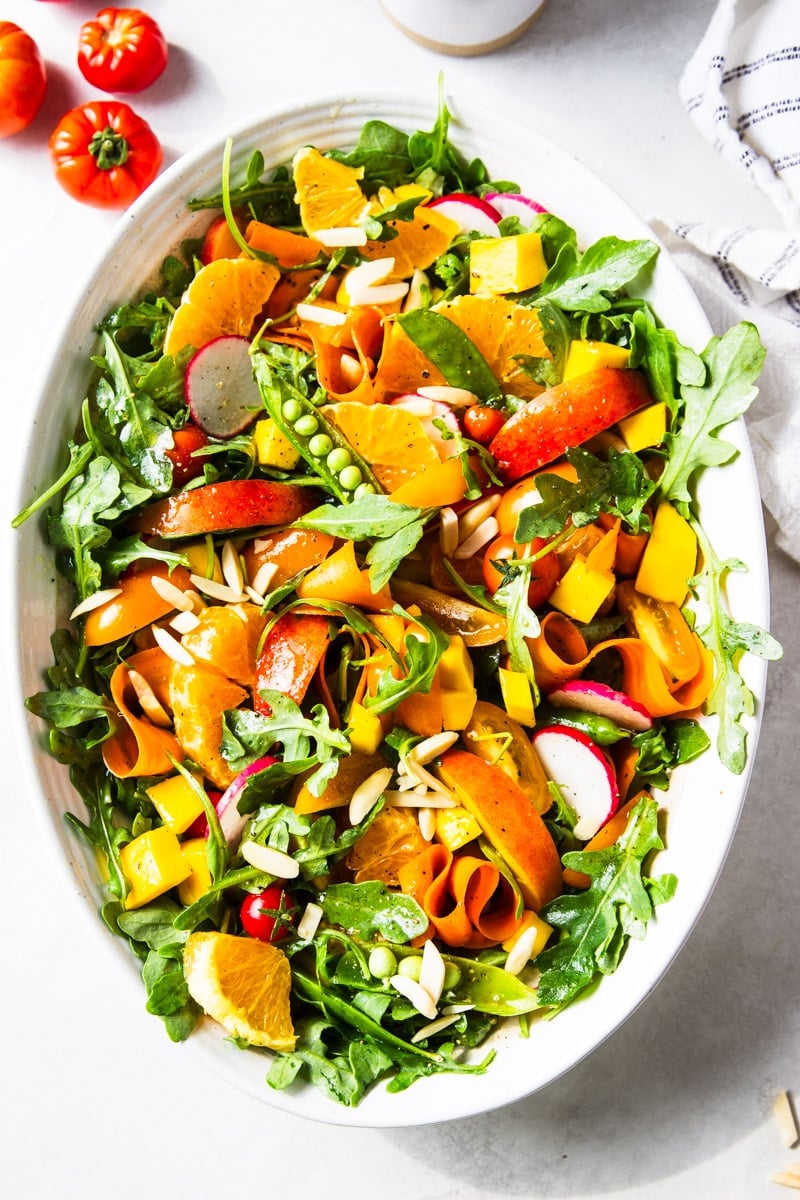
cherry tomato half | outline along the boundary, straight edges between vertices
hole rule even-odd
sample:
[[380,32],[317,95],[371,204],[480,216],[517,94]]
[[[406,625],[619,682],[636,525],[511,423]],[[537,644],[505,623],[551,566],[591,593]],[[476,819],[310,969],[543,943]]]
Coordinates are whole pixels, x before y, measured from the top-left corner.
[[168,59],[168,44],[160,27],[154,19],[139,9],[109,7],[101,10],[94,19],[84,23],[80,28],[77,61],[80,70],[89,83],[103,91],[118,93],[140,92],[153,84],[166,67]]
[[195,452],[208,444],[208,436],[196,425],[190,422],[186,426],[173,432],[173,446],[166,451],[166,457],[171,461],[173,470],[173,487],[182,487],[191,480],[202,475],[206,459],[201,456],[193,456]]
[[9,21],[0,21],[0,138],[9,137],[26,128],[36,116],[44,99],[47,84],[44,61],[34,40],[17,25]]
[[464,411],[463,420],[464,431],[469,438],[483,445],[488,445],[497,434],[507,418],[505,414],[499,410],[487,405],[472,405]]
[[294,922],[293,910],[290,899],[285,891],[277,884],[272,884],[261,891],[247,896],[242,903],[240,911],[240,919],[245,932],[252,938],[267,942],[276,942],[286,937]]
[[[529,548],[515,542],[512,536],[503,534],[492,541],[484,553],[483,566],[484,581],[488,590],[493,594],[504,582],[503,572],[495,565],[498,561],[534,554],[546,545],[546,539],[538,538],[532,541]],[[547,553],[532,564],[528,597],[528,603],[534,610],[548,600],[560,577],[560,567],[555,553]]]
[[50,138],[50,149],[58,182],[74,198],[96,207],[125,208],[155,179],[163,158],[161,146],[150,126],[125,103],[112,100],[87,102],[71,110],[62,118]]

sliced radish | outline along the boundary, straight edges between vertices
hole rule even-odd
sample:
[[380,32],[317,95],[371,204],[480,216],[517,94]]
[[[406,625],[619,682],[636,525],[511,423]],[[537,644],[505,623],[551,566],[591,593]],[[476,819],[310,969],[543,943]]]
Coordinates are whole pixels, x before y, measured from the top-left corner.
[[476,232],[489,236],[497,236],[500,217],[499,211],[484,199],[464,193],[452,193],[430,201],[428,207],[435,208],[442,214],[458,224],[462,232]]
[[650,729],[653,724],[653,718],[644,706],[627,694],[595,681],[574,680],[564,683],[547,694],[548,701],[555,705],[572,707],[590,713],[609,718],[621,727],[639,732]]
[[441,459],[449,458],[458,453],[458,442],[455,436],[449,439],[443,436],[442,430],[433,422],[441,421],[452,434],[457,435],[459,431],[458,420],[450,407],[446,404],[415,393],[406,393],[391,401],[392,406],[401,408],[418,416],[426,432],[434,444]]
[[188,365],[185,378],[185,395],[192,416],[197,425],[213,438],[227,439],[243,431],[254,421],[263,407],[258,386],[254,378],[249,351],[250,343],[246,337],[232,335],[218,337],[204,346],[193,356]]
[[619,793],[615,773],[610,761],[598,746],[583,732],[562,726],[542,726],[534,732],[531,740],[549,779],[558,785],[565,798],[578,817],[574,832],[577,838],[584,842],[593,837],[619,807]]
[[502,217],[516,216],[525,224],[531,224],[534,215],[548,211],[536,201],[528,197],[515,193],[500,193],[495,192],[486,194],[485,198]]
[[279,760],[272,756],[263,756],[243,769],[223,793],[215,807],[223,834],[230,848],[236,850],[247,822],[250,818],[248,814],[241,814],[238,809],[238,802],[245,785],[251,777],[275,764]]

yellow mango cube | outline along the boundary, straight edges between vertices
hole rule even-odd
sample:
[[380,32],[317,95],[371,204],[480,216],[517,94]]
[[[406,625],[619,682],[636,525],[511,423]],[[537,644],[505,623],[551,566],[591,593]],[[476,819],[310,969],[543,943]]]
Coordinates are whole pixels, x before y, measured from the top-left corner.
[[685,600],[688,589],[688,580],[695,574],[697,558],[697,537],[691,526],[669,502],[663,500],[657,508],[653,523],[653,528],[644,550],[635,582],[635,590],[661,602],[670,602],[680,606]]
[[477,239],[470,244],[470,289],[471,293],[486,292],[497,295],[521,292],[537,285],[543,281],[548,269],[543,252],[541,238],[538,233],[530,232],[504,237]]
[[571,342],[567,355],[562,380],[567,380],[602,367],[624,368],[628,365],[630,351],[625,348],[600,341],[577,339]]
[[472,661],[462,637],[457,634],[449,635],[448,646],[440,658],[437,670],[437,680],[441,690],[442,722],[442,729],[456,730],[465,728],[471,719],[477,699],[477,693],[474,683],[474,673]]
[[181,844],[181,850],[184,858],[189,865],[190,875],[178,884],[178,895],[181,902],[187,906],[200,899],[208,890],[212,882],[211,873],[208,865],[207,852],[208,843],[204,837],[198,837],[186,841]]
[[147,789],[147,794],[156,808],[164,824],[176,834],[184,833],[204,811],[202,803],[191,784],[183,775],[178,774],[162,780]]
[[436,810],[435,823],[435,838],[453,852],[454,852],[481,835],[481,828],[475,817],[465,808],[460,805],[452,808]]
[[351,706],[349,720],[349,734],[351,747],[354,752],[365,754],[374,754],[383,740],[384,732],[380,716],[360,703],[356,701]]
[[530,683],[526,675],[522,672],[500,667],[498,671],[499,679],[503,701],[506,711],[512,719],[525,726],[533,726],[535,722],[535,712]]
[[177,835],[164,824],[134,838],[120,850],[120,863],[131,888],[125,900],[126,909],[138,908],[180,884],[191,875],[191,867],[184,855]]
[[615,578],[611,571],[594,569],[588,565],[586,558],[578,555],[564,574],[550,597],[550,602],[552,606],[578,622],[585,623],[593,619],[600,607],[610,594],[614,586]]
[[260,465],[287,470],[293,469],[297,464],[300,458],[299,452],[270,417],[263,417],[256,422],[254,433],[254,440],[257,458]]
[[659,402],[647,406],[635,412],[618,423],[619,430],[628,450],[634,453],[643,449],[660,445],[666,432],[666,402]]

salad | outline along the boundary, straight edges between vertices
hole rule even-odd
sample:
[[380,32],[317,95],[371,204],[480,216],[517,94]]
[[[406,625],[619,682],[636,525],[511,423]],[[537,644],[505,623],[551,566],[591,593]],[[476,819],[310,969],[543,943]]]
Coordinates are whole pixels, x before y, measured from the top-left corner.
[[356,146],[325,153],[306,145],[275,171],[254,151],[241,179],[232,179],[227,146],[219,193],[189,202],[209,216],[204,236],[165,260],[158,286],[109,313],[99,326],[94,378],[61,476],[16,519],[43,512],[48,540],[75,596],[69,623],[55,630],[47,686],[28,700],[82,802],[68,820],[99,854],[108,894],[102,917],[141,960],[147,1007],[181,1041],[206,1017],[250,1053],[263,1054],[267,1085],[280,1090],[308,1080],[336,1102],[354,1106],[378,1083],[398,1092],[426,1075],[490,1070],[494,1029],[550,1019],[609,975],[679,883],[671,874],[652,875],[664,830],[663,794],[676,767],[708,752],[741,773],[753,698],[739,670],[745,652],[775,658],[781,650],[766,631],[734,621],[725,604],[725,576],[742,564],[719,561],[695,512],[695,480],[736,453],[719,432],[748,408],[764,355],[755,327],[744,322],[696,353],[665,328],[636,289],[659,253],[655,243],[607,236],[584,249],[570,225],[457,150],[443,101],[433,129],[409,135],[377,119],[366,122]]

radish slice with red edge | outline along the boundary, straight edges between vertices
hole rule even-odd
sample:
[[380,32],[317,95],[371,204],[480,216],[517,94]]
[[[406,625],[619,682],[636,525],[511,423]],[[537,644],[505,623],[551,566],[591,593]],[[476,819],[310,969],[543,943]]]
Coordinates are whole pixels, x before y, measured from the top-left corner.
[[571,680],[548,692],[547,699],[551,704],[569,707],[608,718],[622,728],[640,732],[652,728],[653,718],[643,705],[628,695],[600,682],[579,680]]
[[497,236],[500,217],[500,213],[490,203],[478,197],[463,193],[451,193],[430,201],[427,207],[435,209],[459,225],[461,232],[476,232],[489,236]]
[[195,353],[187,367],[184,385],[187,404],[195,423],[210,436],[220,439],[228,439],[241,432],[254,422],[263,406],[258,386],[254,378],[250,356],[250,343],[247,338],[235,335],[225,335],[212,340]]
[[280,761],[273,756],[262,756],[242,770],[223,793],[216,807],[219,823],[228,846],[233,850],[237,848],[246,825],[251,814],[241,814],[238,809],[238,802],[242,792],[249,779]]
[[576,814],[575,836],[583,842],[590,840],[615,812],[619,805],[619,791],[613,766],[599,747],[583,731],[552,725],[542,727],[534,732],[531,740],[549,779],[558,785],[566,801]]
[[[435,446],[440,458],[444,460],[458,454],[458,445],[457,436],[459,432],[458,420],[452,409],[446,404],[415,393],[405,393],[391,401],[391,406],[401,408],[418,416],[427,434]],[[454,437],[446,438],[441,428],[434,422],[441,422]]]
[[530,198],[517,193],[502,193],[492,192],[485,195],[486,201],[500,214],[501,218],[515,216],[519,218],[523,224],[530,224],[536,215],[547,211],[542,205]]

